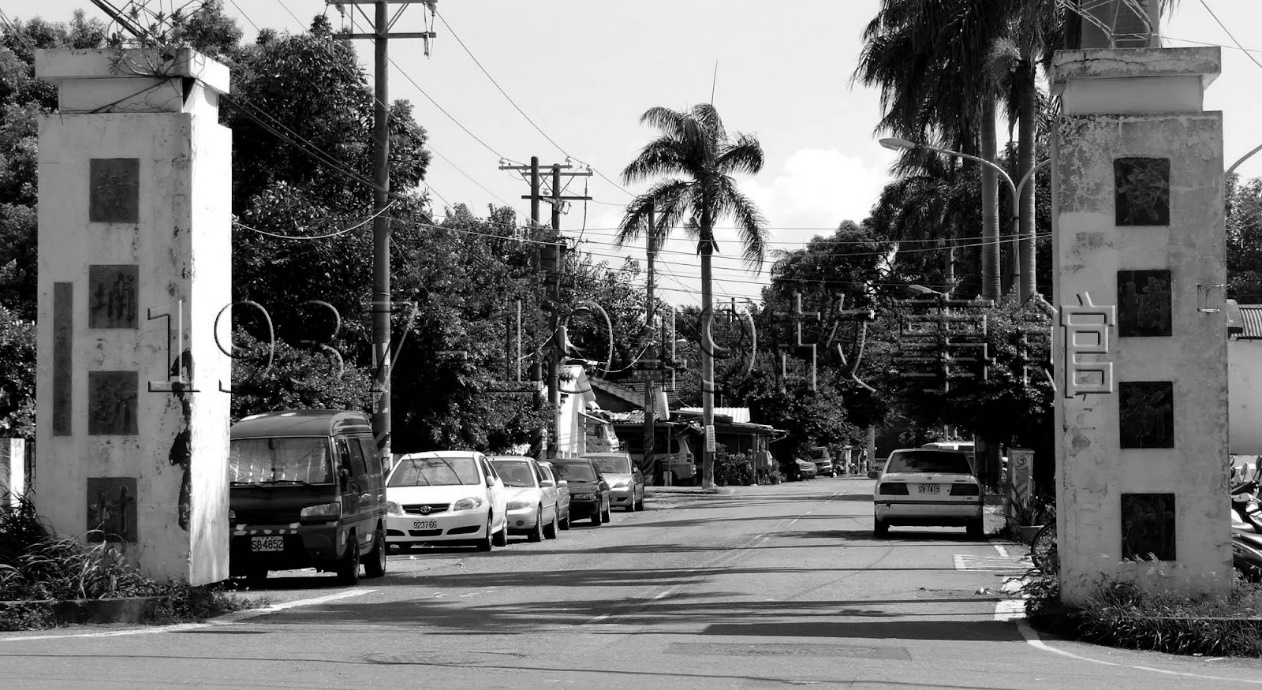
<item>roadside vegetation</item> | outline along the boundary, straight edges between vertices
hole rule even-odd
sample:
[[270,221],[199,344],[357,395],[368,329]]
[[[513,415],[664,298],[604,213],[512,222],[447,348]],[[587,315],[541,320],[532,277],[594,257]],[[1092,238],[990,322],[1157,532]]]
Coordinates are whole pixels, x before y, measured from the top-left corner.
[[156,604],[147,621],[158,623],[199,621],[229,612],[259,605],[257,601],[228,593],[221,588],[159,583],[144,575],[122,551],[107,542],[82,544],[77,538],[53,534],[39,517],[30,501],[23,496],[14,504],[7,494],[0,494],[0,630],[9,631],[56,627],[61,619],[56,612],[58,603],[91,600],[158,597]]
[[[1148,591],[1126,581],[1102,584],[1093,596],[1078,606],[1062,604],[1057,576],[1038,574],[1025,584],[1027,618],[1035,628],[1069,639],[1121,648],[1147,650],[1184,655],[1262,657],[1262,586],[1237,577],[1229,594],[1219,597],[1207,596],[1189,599],[1185,594],[1167,591]],[[1151,576],[1164,576],[1160,564],[1153,564]]]

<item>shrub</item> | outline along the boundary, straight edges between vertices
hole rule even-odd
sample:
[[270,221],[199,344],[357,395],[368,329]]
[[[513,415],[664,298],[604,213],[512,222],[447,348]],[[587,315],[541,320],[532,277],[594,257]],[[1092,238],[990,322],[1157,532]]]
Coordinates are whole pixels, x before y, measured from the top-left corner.
[[1262,586],[1237,578],[1227,596],[1192,598],[1169,591],[1149,592],[1131,583],[1117,582],[1105,584],[1080,606],[1068,606],[1061,602],[1057,578],[1039,575],[1028,580],[1025,586],[1027,616],[1033,626],[1071,639],[1111,646],[1179,654],[1199,654],[1209,656],[1262,656]]

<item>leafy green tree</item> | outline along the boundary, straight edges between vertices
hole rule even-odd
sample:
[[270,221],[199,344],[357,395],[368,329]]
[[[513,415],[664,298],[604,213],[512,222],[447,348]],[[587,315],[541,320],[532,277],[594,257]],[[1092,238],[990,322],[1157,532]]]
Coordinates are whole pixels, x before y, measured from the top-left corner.
[[32,321],[21,319],[12,311],[0,304],[0,437],[13,436],[30,439],[34,437],[35,392],[36,378],[35,325]]
[[[746,262],[757,267],[763,263],[767,230],[765,221],[755,204],[738,189],[732,175],[741,172],[756,175],[762,168],[765,156],[756,137],[745,134],[729,136],[717,111],[711,104],[699,104],[686,113],[663,107],[650,108],[641,118],[641,122],[660,130],[661,136],[647,144],[622,173],[627,183],[671,175],[681,175],[659,180],[631,202],[621,223],[617,241],[620,246],[648,232],[650,217],[656,214],[656,227],[663,236],[673,228],[681,226],[697,241],[701,267],[703,332],[709,331],[713,317],[712,256],[717,247],[714,226],[722,217],[732,217],[737,228]],[[703,381],[703,419],[707,425],[713,422],[713,400],[714,364],[711,350],[706,346],[701,353],[701,374]],[[703,467],[703,486],[713,487],[713,454],[706,452]]]
[[340,362],[338,358],[318,349],[295,347],[282,340],[274,341],[270,359],[268,343],[239,330],[234,337],[234,357],[232,378],[231,418],[234,422],[245,416],[272,411],[294,409],[340,409],[369,411],[371,381],[369,372],[351,362]]
[[1243,181],[1234,174],[1227,182],[1226,208],[1228,296],[1243,303],[1256,303],[1262,300],[1262,178]]

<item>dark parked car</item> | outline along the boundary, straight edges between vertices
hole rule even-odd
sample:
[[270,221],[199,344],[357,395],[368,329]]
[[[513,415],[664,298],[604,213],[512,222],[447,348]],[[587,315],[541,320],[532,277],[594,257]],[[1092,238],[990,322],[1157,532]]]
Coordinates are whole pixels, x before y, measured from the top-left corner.
[[611,518],[610,486],[604,478],[595,463],[589,458],[556,458],[550,461],[558,473],[560,478],[567,482],[571,500],[570,505],[570,513],[573,519],[590,518],[594,526],[609,522]]

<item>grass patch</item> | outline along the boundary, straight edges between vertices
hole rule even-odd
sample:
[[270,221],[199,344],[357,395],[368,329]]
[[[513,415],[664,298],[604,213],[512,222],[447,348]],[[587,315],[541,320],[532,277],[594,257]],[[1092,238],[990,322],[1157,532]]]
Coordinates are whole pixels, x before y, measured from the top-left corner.
[[221,585],[199,587],[178,583],[159,583],[148,577],[118,548],[108,543],[83,544],[78,539],[56,535],[38,515],[28,497],[23,497],[14,505],[6,495],[0,494],[0,603],[0,631],[40,629],[57,626],[58,620],[51,602],[121,598],[164,597],[148,622],[165,623],[198,621],[228,612],[259,606],[257,602],[225,592]]
[[1036,576],[1025,585],[1027,619],[1037,628],[1066,638],[1115,647],[1188,655],[1262,657],[1262,586],[1237,578],[1227,596],[1192,598],[1169,592],[1147,592],[1130,583],[1109,583],[1102,586],[1080,606],[1069,606],[1061,602],[1058,580],[1053,576]]

